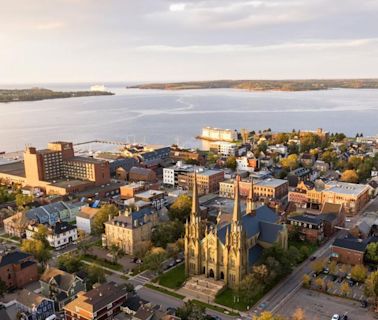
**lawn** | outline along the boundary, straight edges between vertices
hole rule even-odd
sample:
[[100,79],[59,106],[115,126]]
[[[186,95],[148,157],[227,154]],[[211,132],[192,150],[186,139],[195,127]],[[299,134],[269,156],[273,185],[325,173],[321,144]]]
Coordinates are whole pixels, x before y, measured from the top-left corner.
[[104,260],[98,259],[96,257],[89,255],[83,255],[82,258],[82,260],[86,260],[85,261],[94,263],[113,270],[119,271],[123,271],[123,269],[121,265],[117,263],[118,264],[114,264],[110,262]]
[[181,300],[183,300],[185,298],[184,296],[177,293],[161,287],[159,287],[150,283],[146,283],[144,286],[151,289],[161,292],[168,295],[172,296]]
[[185,274],[185,266],[186,265],[182,264],[178,266],[161,275],[158,280],[160,285],[173,289],[176,289],[180,288],[187,278]]
[[219,304],[226,306],[230,308],[235,309],[242,311],[246,311],[248,306],[250,307],[254,305],[262,296],[260,296],[256,297],[255,301],[251,302],[252,303],[247,303],[240,298],[238,293],[229,288],[227,288],[221,293],[216,296],[215,301],[218,305]]

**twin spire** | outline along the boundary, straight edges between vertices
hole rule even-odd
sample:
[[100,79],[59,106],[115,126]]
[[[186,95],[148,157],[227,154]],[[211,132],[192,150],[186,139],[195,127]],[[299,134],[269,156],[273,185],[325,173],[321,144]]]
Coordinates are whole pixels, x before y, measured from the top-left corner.
[[192,198],[192,202],[191,217],[193,217],[195,218],[200,215],[200,208],[198,196],[197,183],[197,178],[196,171],[194,171],[193,191]]
[[233,214],[232,218],[232,222],[238,224],[241,220],[240,198],[239,185],[240,180],[240,176],[237,176],[236,183],[235,182],[234,201]]

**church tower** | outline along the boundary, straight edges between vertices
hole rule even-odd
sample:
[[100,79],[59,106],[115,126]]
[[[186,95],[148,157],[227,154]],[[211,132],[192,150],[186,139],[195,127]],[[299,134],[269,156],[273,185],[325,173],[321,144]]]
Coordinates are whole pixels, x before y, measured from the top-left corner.
[[240,201],[239,182],[240,178],[237,178],[235,186],[235,192],[234,205],[231,224],[230,227],[230,231],[227,235],[228,254],[227,275],[227,280],[229,287],[234,288],[238,288],[241,281],[247,273],[247,252],[246,233],[243,227],[242,222],[242,217],[240,205]]
[[254,197],[254,185],[253,180],[252,178],[250,188],[246,203],[246,214],[255,214],[257,207]]
[[186,275],[197,275],[201,273],[201,241],[203,237],[203,231],[201,219],[201,215],[198,196],[197,183],[197,176],[195,171],[194,174],[193,190],[192,201],[192,207],[190,215],[189,220],[187,219],[185,226],[185,269]]

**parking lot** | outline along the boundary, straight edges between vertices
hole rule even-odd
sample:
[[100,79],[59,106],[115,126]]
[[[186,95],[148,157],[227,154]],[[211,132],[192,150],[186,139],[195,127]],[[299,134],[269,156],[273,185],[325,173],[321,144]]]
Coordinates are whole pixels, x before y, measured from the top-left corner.
[[301,288],[282,305],[275,313],[288,317],[292,315],[298,307],[302,308],[305,313],[305,319],[318,320],[330,320],[333,314],[337,314],[342,315],[347,314],[349,320],[377,320],[373,312],[361,307],[361,305],[358,301],[332,296],[318,292]]

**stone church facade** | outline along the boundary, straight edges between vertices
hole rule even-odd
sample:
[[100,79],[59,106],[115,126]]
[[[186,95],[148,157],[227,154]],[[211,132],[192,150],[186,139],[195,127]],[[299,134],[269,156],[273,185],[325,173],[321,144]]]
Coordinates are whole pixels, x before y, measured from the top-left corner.
[[209,226],[201,220],[196,179],[196,175],[193,188],[192,208],[190,217],[185,226],[185,271],[188,276],[202,275],[224,281],[226,286],[232,288],[237,288],[244,277],[250,272],[251,268],[259,259],[264,249],[276,245],[287,250],[288,236],[286,226],[277,223],[279,218],[273,210],[264,205],[257,208],[254,199],[252,187],[247,200],[246,212],[241,212],[239,188],[239,179],[235,184],[235,191],[234,204],[232,216],[225,219],[218,218],[217,224]]

